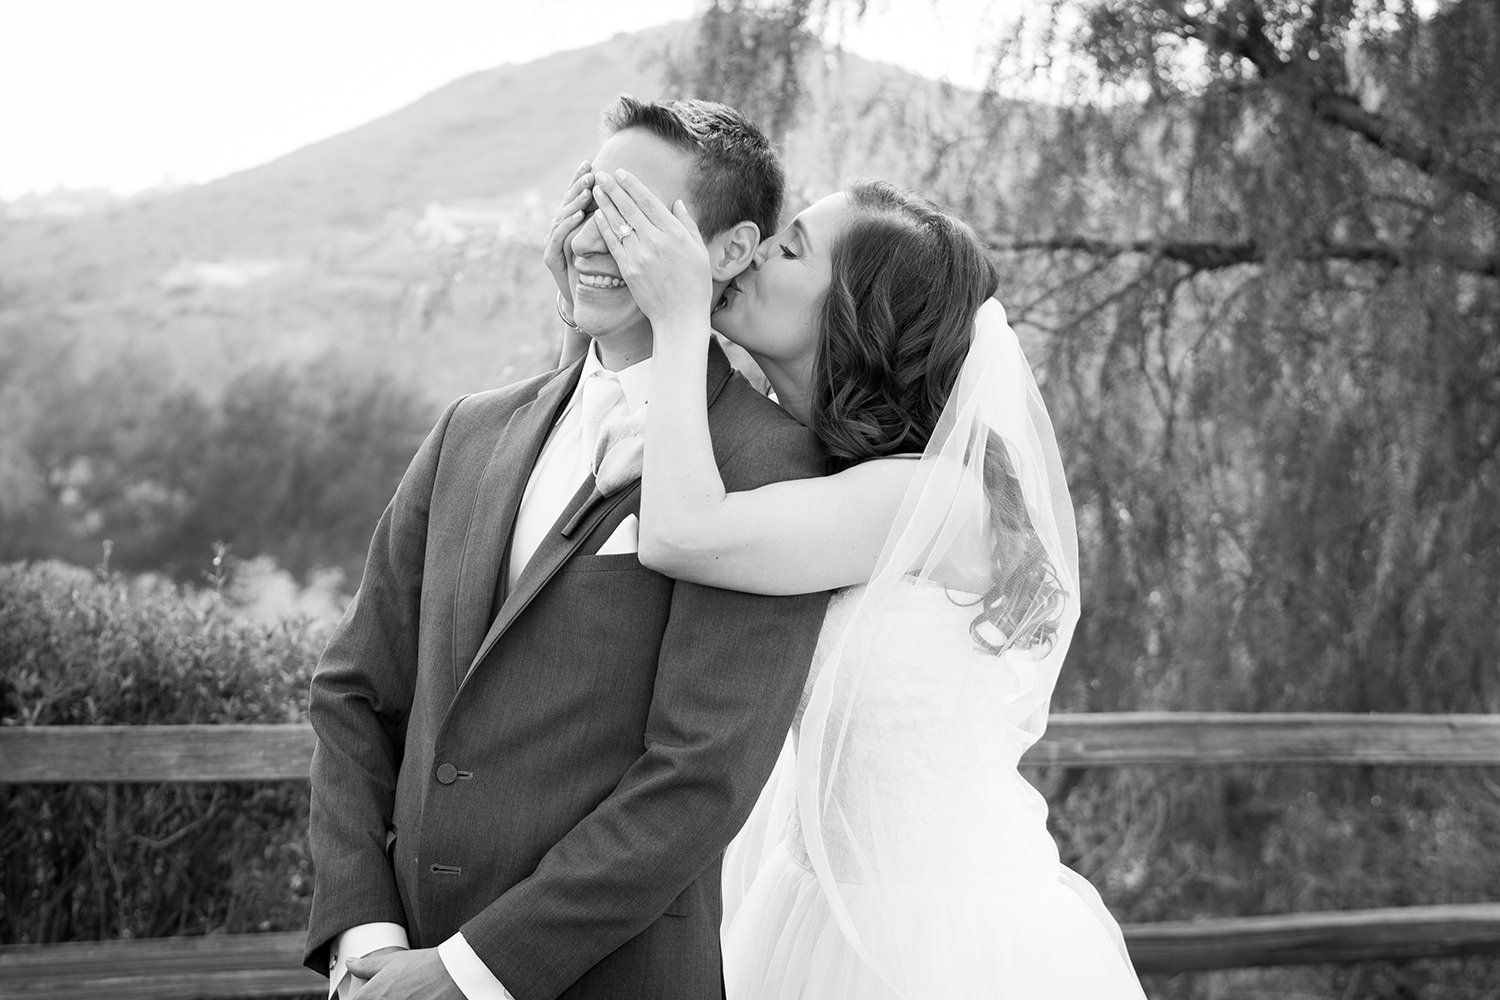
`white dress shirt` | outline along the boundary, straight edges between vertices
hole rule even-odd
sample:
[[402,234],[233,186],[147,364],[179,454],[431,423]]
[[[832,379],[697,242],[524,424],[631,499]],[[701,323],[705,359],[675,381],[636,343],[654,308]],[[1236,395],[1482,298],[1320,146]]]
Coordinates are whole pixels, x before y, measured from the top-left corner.
[[[508,575],[509,586],[513,588],[522,571],[581,484],[591,473],[595,442],[599,423],[621,409],[631,413],[647,402],[650,378],[650,357],[619,372],[610,372],[598,359],[596,346],[591,342],[578,385],[548,437],[529,479],[519,507],[512,538]],[[620,393],[616,402],[598,414],[598,419],[588,426],[585,418],[585,397],[593,381],[615,381]]]
[[[650,357],[619,372],[608,371],[599,359],[596,345],[591,342],[577,387],[548,436],[523,493],[512,537],[507,579],[511,588],[591,470],[598,424],[621,409],[631,413],[647,402],[650,380]],[[388,946],[409,947],[406,929],[395,923],[368,923],[345,930],[334,940],[329,996],[349,1000],[355,986],[347,972],[346,961]],[[469,1000],[514,1000],[459,932],[442,942],[437,949],[447,972]],[[586,428],[584,399],[590,379],[617,381],[619,394]]]

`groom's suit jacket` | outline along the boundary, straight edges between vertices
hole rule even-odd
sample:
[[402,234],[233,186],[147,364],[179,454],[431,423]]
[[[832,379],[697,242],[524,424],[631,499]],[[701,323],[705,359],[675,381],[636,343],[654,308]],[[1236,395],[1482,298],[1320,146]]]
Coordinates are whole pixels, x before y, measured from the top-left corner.
[[[719,868],[722,851],[749,813],[782,745],[805,680],[827,596],[762,597],[678,582],[643,568],[634,554],[592,555],[639,504],[639,483],[600,499],[585,481],[511,589],[506,588],[509,540],[525,485],[550,428],[571,396],[581,365],[463,399],[448,408],[417,454],[375,530],[362,583],[314,673],[310,713],[318,737],[312,765],[311,838],[317,874],[305,962],[325,972],[331,940],[353,925],[388,921],[406,926],[413,947],[434,947],[458,930],[516,1000],[607,997],[703,998],[721,996]],[[821,456],[811,434],[737,376],[716,346],[711,350],[707,391],[715,455],[728,491],[821,474]]]

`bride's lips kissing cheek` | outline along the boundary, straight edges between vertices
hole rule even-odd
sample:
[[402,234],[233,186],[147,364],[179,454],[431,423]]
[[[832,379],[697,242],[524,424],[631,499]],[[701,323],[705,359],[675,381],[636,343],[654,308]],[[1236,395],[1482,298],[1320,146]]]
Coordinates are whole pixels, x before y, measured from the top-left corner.
[[740,283],[750,277],[748,272],[728,282],[721,297],[714,305],[712,311],[716,315],[729,308],[734,301],[738,298],[742,291]]

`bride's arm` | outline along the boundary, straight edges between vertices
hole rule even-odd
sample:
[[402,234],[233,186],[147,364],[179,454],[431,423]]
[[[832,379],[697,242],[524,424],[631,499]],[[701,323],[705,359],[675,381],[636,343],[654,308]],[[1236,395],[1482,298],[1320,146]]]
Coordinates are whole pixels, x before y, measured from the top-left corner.
[[[868,461],[830,477],[777,483],[749,492],[726,493],[713,454],[706,416],[705,382],[712,283],[707,251],[692,219],[680,201],[670,210],[629,174],[618,179],[600,173],[596,182],[597,226],[641,310],[653,321],[654,345],[643,471],[639,557],[644,565],[680,579],[753,593],[782,594],[814,592],[868,581],[918,463],[902,460]],[[634,231],[622,241],[615,231],[626,222]]]
[[869,581],[918,463],[899,459],[868,461],[829,477],[776,483],[748,492],[726,493],[711,449],[704,392],[708,329],[701,319],[696,329],[657,330],[643,469],[639,557],[644,565],[670,576],[729,589],[766,594],[790,594],[831,589]]
[[580,328],[570,325],[565,318],[565,326],[560,342],[560,348],[556,367],[564,368],[585,355],[588,350],[591,340]]

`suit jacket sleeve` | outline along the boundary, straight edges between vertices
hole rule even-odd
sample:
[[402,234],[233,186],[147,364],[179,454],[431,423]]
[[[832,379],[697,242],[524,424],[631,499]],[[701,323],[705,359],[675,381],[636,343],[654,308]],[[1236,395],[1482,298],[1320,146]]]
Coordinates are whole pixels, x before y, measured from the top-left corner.
[[[555,845],[534,872],[461,927],[466,940],[517,1000],[540,1000],[556,996],[609,953],[647,928],[689,884],[713,865],[745,821],[776,760],[795,713],[827,602],[827,594],[780,597],[758,596],[677,582],[661,648],[642,754],[609,797]],[[809,434],[793,424],[764,433],[731,456],[721,469],[729,490],[750,489],[770,481],[821,474],[821,460]]]
[[305,963],[317,971],[327,972],[329,945],[338,934],[355,925],[378,922],[407,924],[385,847],[417,668],[418,621],[429,509],[443,438],[458,401],[450,406],[419,449],[376,527],[360,587],[319,661],[311,685],[309,714],[317,737],[311,767],[310,840],[316,872]]

